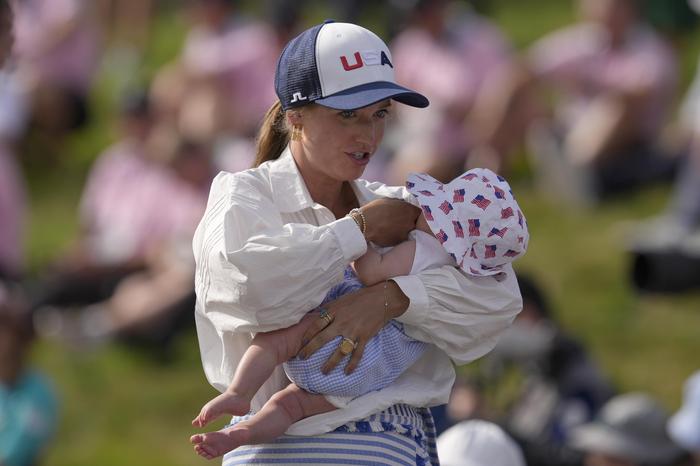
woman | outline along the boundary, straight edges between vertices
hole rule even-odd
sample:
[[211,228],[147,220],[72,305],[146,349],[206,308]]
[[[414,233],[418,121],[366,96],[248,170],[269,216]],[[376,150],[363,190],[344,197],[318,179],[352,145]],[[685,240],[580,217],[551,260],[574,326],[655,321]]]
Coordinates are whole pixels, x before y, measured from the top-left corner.
[[[420,108],[429,105],[424,96],[395,84],[390,53],[384,43],[370,31],[352,24],[327,22],[305,31],[288,44],[279,60],[274,87],[280,100],[269,110],[259,134],[256,168],[235,174],[222,173],[214,180],[207,209],[194,237],[197,300],[196,320],[204,369],[209,382],[223,392],[255,332],[270,331],[293,325],[321,302],[329,289],[341,281],[347,264],[365,253],[368,240],[385,247],[403,241],[414,227],[418,209],[404,201],[411,198],[403,188],[391,188],[358,180],[381,141],[393,100]],[[338,335],[345,338],[326,365],[328,370],[342,362],[349,373],[357,366],[367,341],[391,318],[402,321],[409,336],[432,344],[427,352],[391,386],[353,400],[346,408],[301,420],[275,443],[238,448],[225,456],[224,465],[269,461],[292,463],[314,459],[317,464],[337,464],[348,460],[376,464],[437,464],[434,445],[434,426],[426,407],[446,402],[455,375],[450,359],[463,364],[487,353],[520,309],[521,301],[512,268],[508,265],[504,278],[469,278],[451,265],[371,286],[327,304],[328,316],[318,319],[303,338],[309,341],[300,353],[308,355]],[[252,400],[254,411],[289,382],[281,369],[277,369]]]

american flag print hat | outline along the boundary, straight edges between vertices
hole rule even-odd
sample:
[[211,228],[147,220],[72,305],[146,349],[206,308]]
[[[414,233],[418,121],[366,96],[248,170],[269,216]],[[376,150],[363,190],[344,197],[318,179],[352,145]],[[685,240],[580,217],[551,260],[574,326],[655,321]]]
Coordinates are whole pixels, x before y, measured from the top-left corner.
[[406,189],[417,199],[428,224],[436,238],[455,261],[456,265],[469,274],[479,276],[494,275],[500,273],[505,265],[512,262],[525,253],[530,238],[526,220],[506,180],[492,171],[484,168],[476,168],[468,171],[445,185],[427,174],[410,174],[406,182]]

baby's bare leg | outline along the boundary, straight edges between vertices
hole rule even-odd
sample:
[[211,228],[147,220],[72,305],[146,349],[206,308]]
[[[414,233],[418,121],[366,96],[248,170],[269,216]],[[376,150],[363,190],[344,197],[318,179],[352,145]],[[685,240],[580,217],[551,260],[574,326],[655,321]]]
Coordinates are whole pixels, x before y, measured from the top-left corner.
[[263,407],[260,411],[247,420],[240,422],[233,426],[218,431],[195,435],[190,438],[196,452],[200,455],[208,459],[220,456],[242,445],[266,443],[272,441],[283,434],[294,422],[313,415],[327,412],[336,408],[322,396],[309,393],[295,385],[291,384],[273,396]]
[[297,324],[287,328],[270,332],[258,333],[253,339],[249,347],[244,354],[234,376],[232,383],[225,392],[205,404],[196,418],[192,421],[192,425],[202,427],[223,414],[242,415],[249,411],[251,399],[272,373],[275,367],[296,355],[301,347],[301,338],[312,321],[319,316],[314,312],[307,315]]

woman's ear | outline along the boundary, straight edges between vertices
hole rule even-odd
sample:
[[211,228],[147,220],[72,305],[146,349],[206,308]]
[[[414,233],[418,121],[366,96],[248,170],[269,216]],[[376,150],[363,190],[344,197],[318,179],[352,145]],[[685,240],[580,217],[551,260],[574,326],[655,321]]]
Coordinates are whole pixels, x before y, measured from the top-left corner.
[[288,123],[293,127],[294,126],[303,126],[302,120],[302,114],[300,111],[296,110],[292,110],[287,112],[286,111],[286,115]]

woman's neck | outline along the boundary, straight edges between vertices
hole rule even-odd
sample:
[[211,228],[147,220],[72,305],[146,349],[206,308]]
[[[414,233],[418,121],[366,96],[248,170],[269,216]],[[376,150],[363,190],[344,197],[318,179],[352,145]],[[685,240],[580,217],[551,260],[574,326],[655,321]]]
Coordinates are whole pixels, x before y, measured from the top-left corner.
[[353,208],[358,207],[358,202],[351,186],[350,182],[337,182],[325,184],[318,182],[317,183],[311,182],[302,174],[312,199],[317,203],[322,205],[329,209],[337,219],[344,216]]

